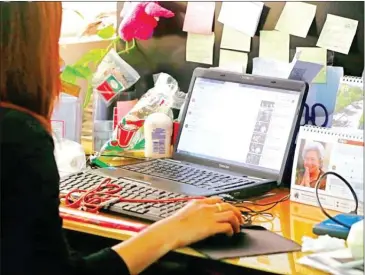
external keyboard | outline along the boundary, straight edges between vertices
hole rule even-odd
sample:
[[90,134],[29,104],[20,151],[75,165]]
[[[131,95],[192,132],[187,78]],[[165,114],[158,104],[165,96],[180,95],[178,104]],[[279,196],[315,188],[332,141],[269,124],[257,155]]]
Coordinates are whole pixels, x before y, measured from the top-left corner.
[[177,163],[161,160],[153,160],[145,162],[123,166],[123,169],[143,174],[162,178],[207,189],[217,191],[223,191],[234,188],[253,183],[253,180],[243,176],[233,176],[213,171],[201,169]]
[[[184,201],[183,202],[163,203],[131,203],[121,202],[110,204],[104,207],[105,211],[143,219],[150,221],[157,221],[169,216],[184,206],[188,202]],[[146,199],[157,200],[175,198],[187,198],[187,196],[180,194],[168,192],[160,189],[154,188],[140,182],[128,179],[121,178],[117,179],[112,179],[111,183],[119,185],[123,187],[119,195],[126,199]],[[91,171],[87,171],[72,175],[62,179],[60,182],[60,194],[66,194],[71,191],[76,189],[89,190],[101,183],[107,177],[100,176]]]

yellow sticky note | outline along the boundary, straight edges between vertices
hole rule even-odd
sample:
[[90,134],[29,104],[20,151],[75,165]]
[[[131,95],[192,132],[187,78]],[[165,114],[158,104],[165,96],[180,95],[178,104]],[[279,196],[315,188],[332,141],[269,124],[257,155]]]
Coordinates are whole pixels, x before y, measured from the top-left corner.
[[222,35],[221,43],[220,48],[233,50],[240,51],[244,51],[248,52],[250,51],[251,43],[251,37],[248,35],[228,26],[224,25]]
[[319,38],[317,42],[316,46],[344,54],[348,54],[357,30],[358,21],[330,14],[328,14],[325,23],[323,27]]
[[285,6],[276,25],[275,30],[278,30],[282,32],[301,37],[305,38],[307,35],[316,13],[316,5],[309,4],[301,2],[286,2]]
[[186,61],[199,63],[211,65],[213,64],[213,52],[215,36],[214,33],[208,35],[200,34],[188,33],[187,37],[186,48]]
[[248,57],[247,53],[240,52],[221,49],[220,51],[219,62],[219,68],[223,69],[224,70],[236,72],[241,73],[246,73],[246,70],[248,61]]
[[325,49],[314,47],[297,47],[295,52],[300,52],[299,58],[298,59],[302,61],[310,62],[319,64],[323,65],[323,67],[316,77],[314,79],[311,83],[326,83],[327,79],[326,73],[327,69],[326,67],[327,63],[327,50]]
[[289,45],[290,39],[289,34],[284,33],[276,31],[260,31],[259,57],[264,58],[276,60],[285,62],[289,62]]

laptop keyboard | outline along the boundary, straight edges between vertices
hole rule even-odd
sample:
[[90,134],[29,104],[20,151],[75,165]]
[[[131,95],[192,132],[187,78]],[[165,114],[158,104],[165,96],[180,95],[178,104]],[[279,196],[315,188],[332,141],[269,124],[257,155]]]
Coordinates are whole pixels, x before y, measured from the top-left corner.
[[123,166],[123,169],[143,174],[162,178],[175,181],[186,184],[192,185],[197,187],[219,192],[220,191],[225,191],[249,184],[254,183],[254,181],[243,176],[242,177],[238,177],[203,169],[187,166],[182,164],[159,160],[153,160],[151,161]]
[[[156,203],[141,203],[121,202],[110,204],[104,207],[103,211],[120,214],[132,217],[139,218],[150,221],[157,221],[169,216],[184,206],[188,201],[180,201],[182,202]],[[187,198],[187,196],[181,194],[169,192],[146,185],[137,181],[121,178],[119,179],[113,179],[111,183],[119,185],[123,187],[119,195],[126,199],[163,200],[177,198]],[[61,194],[66,194],[71,191],[76,189],[89,190],[95,187],[103,181],[107,177],[96,175],[89,171],[86,171],[81,173],[75,174],[62,179],[59,187]]]

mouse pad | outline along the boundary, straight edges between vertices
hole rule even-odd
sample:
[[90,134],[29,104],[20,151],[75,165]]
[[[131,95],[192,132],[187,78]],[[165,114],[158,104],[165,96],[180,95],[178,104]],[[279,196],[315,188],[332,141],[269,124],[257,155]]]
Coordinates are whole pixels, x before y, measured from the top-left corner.
[[241,233],[237,234],[232,237],[222,236],[215,236],[191,245],[191,247],[210,258],[216,260],[231,258],[235,258],[253,256],[300,251],[301,250],[301,246],[295,242],[265,229],[264,227],[252,225],[253,226],[244,226]]

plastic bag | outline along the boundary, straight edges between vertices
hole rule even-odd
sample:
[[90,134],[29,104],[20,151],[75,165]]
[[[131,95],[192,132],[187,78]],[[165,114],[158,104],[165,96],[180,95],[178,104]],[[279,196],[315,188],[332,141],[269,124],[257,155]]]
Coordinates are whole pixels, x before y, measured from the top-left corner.
[[93,80],[92,80],[94,92],[98,92],[100,94],[102,99],[103,99],[109,107],[118,94],[129,89],[131,87],[139,80],[140,76],[137,71],[121,58],[114,49],[111,49],[105,56],[99,65],[96,71],[93,76]]
[[171,108],[176,105],[176,98],[181,98],[177,81],[169,75],[165,73],[160,73],[154,87],[147,91],[136,104],[121,121],[119,121],[117,126],[114,130],[112,137],[103,147],[97,156],[97,157],[106,156],[123,156],[127,152],[142,150],[144,149],[145,142],[144,135],[144,128],[143,128],[145,119],[151,114],[157,112],[163,112],[169,115],[173,120],[173,116]]
[[86,157],[85,152],[83,148],[79,143],[66,139],[61,139],[54,137],[55,148],[54,153],[59,173],[61,178],[71,174],[79,172],[86,168]]

